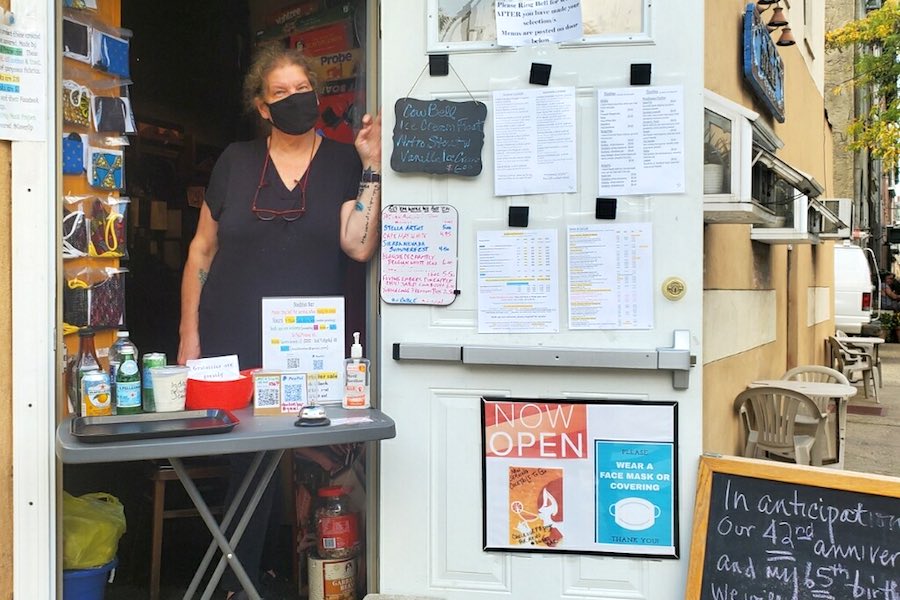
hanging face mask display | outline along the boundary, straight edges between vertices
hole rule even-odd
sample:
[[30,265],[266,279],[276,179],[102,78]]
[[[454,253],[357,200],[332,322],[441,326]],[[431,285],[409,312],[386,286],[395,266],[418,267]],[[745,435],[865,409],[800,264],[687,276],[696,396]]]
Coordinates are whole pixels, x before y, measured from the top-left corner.
[[72,59],[89,64],[91,59],[91,51],[90,44],[91,38],[89,25],[67,18],[63,18],[63,55]]
[[96,68],[121,77],[129,77],[129,41],[100,31],[94,30],[92,38],[92,64]]
[[91,105],[92,93],[90,89],[72,80],[63,80],[63,95],[62,102],[64,123],[86,127],[91,126]]
[[93,96],[93,116],[95,129],[99,132],[135,133],[136,129],[129,98],[121,97]]
[[273,126],[284,133],[291,135],[299,135],[307,132],[313,128],[318,118],[318,100],[315,91],[295,93],[276,102],[267,104],[270,113]]
[[96,188],[111,190],[118,190],[124,188],[124,179],[123,152],[119,150],[107,149],[101,149],[89,147],[89,167],[87,174],[90,185]]
[[82,10],[86,9],[97,10],[97,0],[65,0],[65,6],[68,8],[72,8]]
[[127,258],[126,230],[126,215],[127,207],[130,201],[129,197],[116,197],[110,196],[105,201],[96,197],[91,204],[89,224],[90,237],[88,241],[88,254],[95,257],[120,258]]
[[70,206],[63,206],[62,231],[62,255],[63,259],[68,259],[82,257],[88,254],[88,238],[85,214],[80,202],[74,203]]
[[62,144],[63,174],[72,175],[81,175],[84,171],[84,136],[75,133],[71,133],[63,137]]

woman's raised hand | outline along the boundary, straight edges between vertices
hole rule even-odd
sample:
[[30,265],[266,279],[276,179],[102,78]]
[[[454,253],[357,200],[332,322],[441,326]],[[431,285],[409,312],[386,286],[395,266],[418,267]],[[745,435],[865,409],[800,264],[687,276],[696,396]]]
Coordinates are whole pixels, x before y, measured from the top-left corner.
[[362,126],[355,140],[355,146],[363,164],[363,167],[378,172],[381,170],[381,115],[379,114],[374,118],[369,114],[365,114],[362,119]]

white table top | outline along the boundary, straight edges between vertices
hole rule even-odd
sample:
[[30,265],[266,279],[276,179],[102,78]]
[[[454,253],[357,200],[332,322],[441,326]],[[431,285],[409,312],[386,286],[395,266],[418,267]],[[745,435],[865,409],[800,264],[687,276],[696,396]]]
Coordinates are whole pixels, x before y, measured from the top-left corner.
[[803,381],[774,379],[776,380],[759,380],[751,382],[750,387],[779,387],[799,392],[808,396],[819,396],[846,399],[855,396],[858,391],[855,386],[836,383],[815,382]]
[[877,337],[845,336],[847,337],[842,336],[837,338],[839,340],[846,343],[853,344],[868,345],[866,344],[875,345],[879,345],[885,342],[884,338]]

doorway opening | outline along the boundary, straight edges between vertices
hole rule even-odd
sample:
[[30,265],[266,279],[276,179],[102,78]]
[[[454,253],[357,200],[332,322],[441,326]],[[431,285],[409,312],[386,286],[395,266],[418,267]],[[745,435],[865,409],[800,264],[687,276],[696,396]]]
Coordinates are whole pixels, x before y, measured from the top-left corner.
[[[119,25],[130,32],[130,84],[123,89],[131,104],[136,130],[124,149],[125,183],[119,194],[130,198],[127,219],[127,256],[118,263],[126,268],[123,324],[141,354],[163,351],[171,365],[178,353],[182,273],[191,240],[196,232],[204,191],[217,158],[230,143],[258,137],[257,118],[244,109],[241,98],[242,82],[255,49],[261,44],[301,45],[313,62],[319,82],[320,119],[316,126],[322,136],[351,142],[366,106],[367,0],[209,0],[181,3],[149,3],[138,0],[98,0],[101,10],[118,3]],[[119,542],[117,576],[105,595],[110,600],[148,597],[151,575],[152,483],[161,465],[138,462],[63,466],[63,489],[74,495],[100,490],[116,495],[125,506],[129,529]],[[275,597],[300,597],[306,579],[298,563],[297,538],[304,533],[310,506],[301,506],[315,487],[329,484],[338,466],[347,467],[346,459],[354,461],[342,476],[361,473],[364,485],[365,458],[359,453],[345,457],[323,453],[321,469],[301,454],[282,464],[282,524],[267,536],[267,551],[279,557],[274,564],[292,586]],[[199,518],[165,520],[158,599],[181,598],[209,542],[209,534]],[[366,331],[366,266],[347,261],[346,331]],[[168,486],[167,497],[172,506],[191,506],[178,481]],[[224,481],[209,480],[210,503],[216,503],[224,493]]]

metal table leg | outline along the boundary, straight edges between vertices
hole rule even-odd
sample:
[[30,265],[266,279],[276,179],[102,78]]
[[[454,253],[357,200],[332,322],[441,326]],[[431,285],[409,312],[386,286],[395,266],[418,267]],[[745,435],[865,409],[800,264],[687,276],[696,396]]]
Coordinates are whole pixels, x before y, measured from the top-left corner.
[[[239,486],[231,503],[227,508],[222,520],[220,527],[223,531],[227,529],[231,522],[252,480],[253,476],[258,470],[266,453],[261,451],[255,453],[250,465],[247,473]],[[206,572],[218,547],[216,540],[214,538],[210,543],[208,548],[185,594],[185,598],[192,598],[199,586],[203,576]]]
[[[171,457],[169,460],[188,494],[213,537],[210,550],[214,550],[217,545],[223,556],[204,593],[203,598],[209,598],[224,571],[226,561],[232,568],[242,586],[252,600],[260,600],[260,597],[235,553],[233,548],[238,544],[242,534],[276,469],[284,450],[258,451],[224,519],[221,526],[216,521],[199,491],[187,473],[180,459]],[[233,517],[245,493],[264,458],[268,458],[259,484],[250,498],[243,514],[230,540],[225,538],[224,529]],[[184,600],[191,600],[209,563],[209,559],[206,556],[184,596]],[[209,550],[206,555],[212,556]]]

